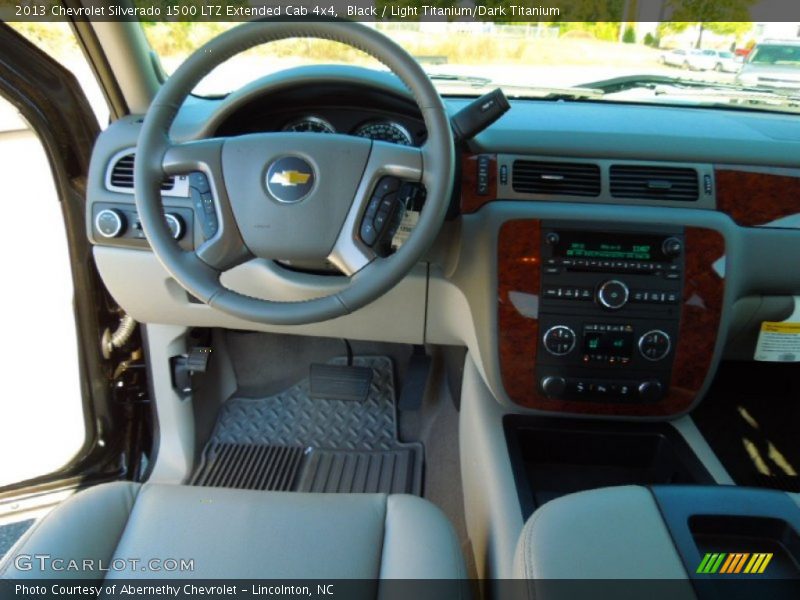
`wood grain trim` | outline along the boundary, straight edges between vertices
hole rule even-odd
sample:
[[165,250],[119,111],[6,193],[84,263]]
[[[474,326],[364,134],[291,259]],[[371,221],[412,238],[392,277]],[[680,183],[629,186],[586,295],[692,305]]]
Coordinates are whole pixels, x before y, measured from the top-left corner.
[[717,209],[727,214],[738,224],[744,226],[759,226],[793,214],[800,213],[800,177],[784,175],[727,169],[715,169]]
[[550,412],[623,416],[668,416],[682,412],[690,406],[703,384],[711,364],[721,316],[724,282],[713,269],[713,262],[725,253],[724,239],[719,232],[701,228],[686,228],[687,253],[680,330],[669,394],[656,404],[626,404],[566,401],[550,399],[539,394],[535,374],[539,328],[538,319],[519,313],[511,299],[511,294],[539,296],[541,261],[540,251],[541,223],[537,220],[508,220],[500,229],[498,243],[498,319],[499,357],[501,377],[507,395],[518,405]]
[[486,194],[478,194],[477,190],[478,178],[478,157],[481,155],[466,154],[462,156],[461,195],[460,209],[462,214],[468,214],[476,212],[485,204],[497,199],[497,155],[483,155],[490,157],[488,190]]
[[498,249],[498,322],[499,356],[502,381],[508,396],[518,404],[538,408],[536,391],[535,371],[539,325],[538,320],[524,316],[515,307],[511,298],[511,293],[539,296],[541,265],[541,225],[539,220],[513,220],[503,224],[499,232]]

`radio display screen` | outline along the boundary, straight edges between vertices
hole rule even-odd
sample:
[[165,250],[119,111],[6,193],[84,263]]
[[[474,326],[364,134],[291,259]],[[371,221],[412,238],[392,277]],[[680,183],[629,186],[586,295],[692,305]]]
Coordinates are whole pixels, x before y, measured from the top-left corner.
[[577,259],[592,259],[626,261],[665,261],[670,260],[663,254],[662,247],[663,237],[658,235],[622,234],[598,232],[581,232],[559,231],[559,239],[554,249],[554,255],[562,258]]

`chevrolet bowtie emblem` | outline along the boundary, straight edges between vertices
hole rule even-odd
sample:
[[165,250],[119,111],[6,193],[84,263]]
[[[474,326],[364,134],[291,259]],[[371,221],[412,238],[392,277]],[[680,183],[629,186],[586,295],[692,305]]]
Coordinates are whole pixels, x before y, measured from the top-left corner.
[[311,173],[307,173],[295,170],[282,170],[284,171],[274,172],[269,180],[269,183],[278,185],[295,187],[294,186],[306,184],[311,177]]
[[310,194],[315,187],[316,177],[312,164],[307,160],[297,156],[283,156],[273,161],[268,168],[264,181],[268,192],[275,200],[285,203],[298,202]]

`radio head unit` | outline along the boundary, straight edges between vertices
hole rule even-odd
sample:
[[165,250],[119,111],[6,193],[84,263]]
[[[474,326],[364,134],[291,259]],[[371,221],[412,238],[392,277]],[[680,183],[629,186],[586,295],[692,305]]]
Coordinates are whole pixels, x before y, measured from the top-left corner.
[[542,259],[539,322],[540,337],[536,365],[539,392],[550,398],[613,402],[650,402],[660,400],[668,389],[680,317],[684,238],[682,229],[665,227],[634,231],[623,226],[589,224],[579,228],[574,224],[542,223]]

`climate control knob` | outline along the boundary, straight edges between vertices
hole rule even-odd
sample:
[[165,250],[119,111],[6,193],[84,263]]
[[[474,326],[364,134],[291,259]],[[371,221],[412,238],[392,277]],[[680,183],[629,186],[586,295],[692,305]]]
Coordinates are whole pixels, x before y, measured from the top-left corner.
[[627,303],[630,294],[629,289],[626,284],[618,280],[608,280],[601,284],[597,290],[597,300],[600,305],[611,310],[616,310],[621,308]]
[[574,348],[576,344],[576,335],[573,329],[564,325],[557,325],[548,329],[543,336],[543,344],[546,350],[551,354],[555,356],[563,356],[569,354]]
[[566,381],[563,377],[557,376],[544,376],[541,381],[541,388],[545,395],[550,398],[557,398],[563,395],[566,390]]
[[124,215],[121,211],[114,209],[103,209],[95,216],[95,228],[100,235],[105,238],[115,238],[120,236],[124,233],[126,226],[126,220]]
[[650,330],[641,336],[638,343],[638,347],[641,354],[645,359],[652,361],[659,361],[665,358],[668,354],[671,348],[671,340],[669,335],[663,331],[659,330]]

